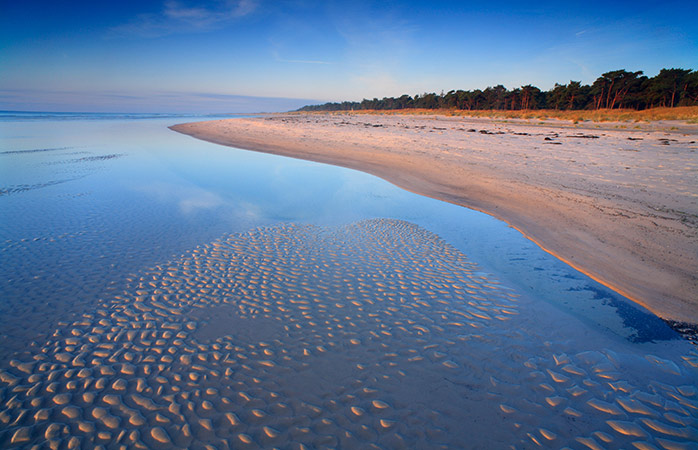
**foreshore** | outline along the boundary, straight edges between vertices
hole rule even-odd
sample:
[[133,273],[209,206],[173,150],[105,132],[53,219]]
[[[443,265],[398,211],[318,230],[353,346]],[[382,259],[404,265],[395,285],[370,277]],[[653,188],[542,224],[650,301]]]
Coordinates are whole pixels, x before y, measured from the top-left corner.
[[294,114],[182,124],[171,127],[176,131],[218,144],[343,166],[371,173],[410,191],[482,211],[507,222],[550,253],[667,320],[698,324],[698,125],[662,123],[603,124],[557,121],[495,120],[461,117],[393,115]]

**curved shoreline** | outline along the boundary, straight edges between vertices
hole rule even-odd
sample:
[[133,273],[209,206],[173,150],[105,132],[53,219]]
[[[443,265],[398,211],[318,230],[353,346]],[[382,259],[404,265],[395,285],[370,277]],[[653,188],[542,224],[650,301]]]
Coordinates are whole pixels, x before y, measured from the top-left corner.
[[698,182],[691,175],[698,166],[695,145],[696,136],[674,133],[668,139],[665,132],[651,130],[579,129],[465,118],[330,114],[278,115],[269,117],[192,123],[173,126],[172,130],[214,143],[347,167],[368,172],[409,191],[482,211],[508,223],[546,251],[580,271],[666,319],[698,323],[698,206]]

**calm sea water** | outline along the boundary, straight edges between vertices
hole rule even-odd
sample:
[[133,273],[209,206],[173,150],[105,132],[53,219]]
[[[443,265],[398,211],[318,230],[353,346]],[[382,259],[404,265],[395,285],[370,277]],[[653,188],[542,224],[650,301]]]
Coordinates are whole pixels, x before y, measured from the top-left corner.
[[[637,441],[663,449],[698,439],[697,352],[655,317],[545,253],[507,225],[484,214],[409,193],[375,177],[352,170],[209,144],[168,130],[169,125],[215,117],[149,115],[1,113],[0,118],[0,377],[1,383],[0,444],[74,441],[74,445],[192,445],[267,446],[271,445],[421,447],[465,445],[467,441],[582,448],[594,445],[615,447]],[[423,384],[445,379],[434,367],[465,377],[422,399]],[[383,338],[391,339],[412,324],[417,330],[392,343],[366,342],[381,332],[363,319],[381,316]],[[145,336],[146,330],[170,324],[183,335]],[[199,369],[174,371],[169,365],[186,362],[189,354],[200,359]],[[209,389],[217,399],[225,388],[231,400],[213,404],[204,398]],[[257,389],[257,399],[281,395],[282,400],[237,401]],[[488,425],[457,428],[467,418],[480,417]],[[70,384],[70,380],[109,379],[102,384]],[[241,370],[218,367],[223,362],[236,359]],[[335,374],[327,365],[338,367],[351,360],[352,367]],[[384,296],[395,305],[375,306],[373,299]],[[161,340],[171,346],[144,357]],[[402,391],[380,376],[401,378]],[[315,382],[299,385],[287,371]],[[349,350],[354,341],[361,342],[366,353]],[[141,407],[142,422],[129,413]],[[172,385],[170,392],[157,384],[165,380]],[[144,396],[159,407],[142,406]],[[299,364],[306,352],[315,360]],[[119,348],[119,335],[130,338]],[[412,376],[406,367],[419,364]],[[402,289],[407,297],[391,297]],[[66,385],[49,387],[62,378]],[[176,413],[163,404],[177,404]]]

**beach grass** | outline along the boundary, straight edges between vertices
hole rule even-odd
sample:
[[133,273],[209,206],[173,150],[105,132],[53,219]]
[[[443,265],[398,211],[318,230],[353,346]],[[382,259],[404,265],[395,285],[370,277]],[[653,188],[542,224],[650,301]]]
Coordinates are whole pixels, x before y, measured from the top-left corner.
[[[670,108],[653,108],[639,111],[630,109],[569,110],[517,110],[513,111],[501,110],[468,110],[446,109],[417,109],[381,110],[332,111],[333,114],[374,114],[397,115],[437,115],[499,119],[536,119],[540,120],[553,119],[571,121],[575,123],[584,122],[631,122],[678,121],[684,121],[691,124],[698,124],[698,106],[686,106]],[[301,114],[314,114],[305,112]],[[320,112],[324,114],[329,112]]]

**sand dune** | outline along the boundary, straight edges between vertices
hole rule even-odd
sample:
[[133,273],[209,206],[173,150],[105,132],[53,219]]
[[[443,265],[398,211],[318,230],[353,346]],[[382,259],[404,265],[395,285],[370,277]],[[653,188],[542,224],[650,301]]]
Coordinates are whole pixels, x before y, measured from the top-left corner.
[[336,114],[289,115],[182,124],[171,129],[219,144],[339,165],[368,172],[414,192],[484,211],[511,224],[552,254],[666,319],[698,323],[698,144],[698,126],[655,123],[632,125],[505,122],[466,118]]

